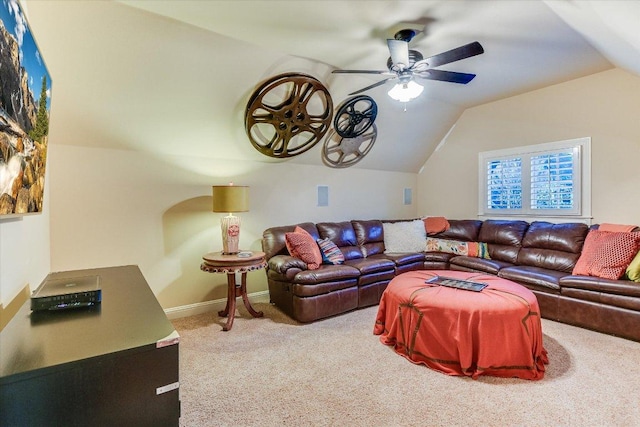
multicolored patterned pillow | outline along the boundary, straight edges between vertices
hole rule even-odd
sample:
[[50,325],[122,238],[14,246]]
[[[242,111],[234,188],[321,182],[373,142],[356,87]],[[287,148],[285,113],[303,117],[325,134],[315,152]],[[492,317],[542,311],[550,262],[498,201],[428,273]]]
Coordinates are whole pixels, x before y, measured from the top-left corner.
[[300,259],[307,264],[309,270],[317,270],[322,262],[322,256],[319,248],[313,237],[305,230],[298,226],[297,225],[293,232],[285,233],[285,244],[289,252],[292,256]]
[[323,263],[328,264],[336,265],[344,263],[345,259],[344,255],[335,243],[328,238],[323,239],[318,239],[317,242],[321,252]]
[[572,272],[573,275],[583,275],[599,277],[612,280],[620,279],[640,248],[640,232],[611,232],[595,230],[591,230],[587,235],[583,247],[582,252]]
[[439,252],[450,253],[458,255],[477,257],[488,259],[490,258],[487,243],[481,242],[468,242],[434,238],[430,237],[427,237],[426,244],[426,252]]

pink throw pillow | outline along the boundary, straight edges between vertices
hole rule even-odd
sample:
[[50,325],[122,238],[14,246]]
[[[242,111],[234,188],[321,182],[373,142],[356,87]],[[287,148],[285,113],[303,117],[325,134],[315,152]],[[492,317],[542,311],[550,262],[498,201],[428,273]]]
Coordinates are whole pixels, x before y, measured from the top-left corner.
[[423,218],[426,233],[429,235],[440,233],[449,229],[450,225],[448,221],[445,217],[429,217]]
[[285,244],[289,252],[292,256],[300,259],[307,264],[309,270],[317,270],[322,262],[322,256],[318,245],[311,235],[305,230],[298,226],[297,225],[293,232],[285,233]]
[[620,279],[640,248],[640,232],[611,232],[595,230],[590,230],[586,238],[581,254],[573,270],[572,274],[577,275],[583,275],[599,277],[614,280]]

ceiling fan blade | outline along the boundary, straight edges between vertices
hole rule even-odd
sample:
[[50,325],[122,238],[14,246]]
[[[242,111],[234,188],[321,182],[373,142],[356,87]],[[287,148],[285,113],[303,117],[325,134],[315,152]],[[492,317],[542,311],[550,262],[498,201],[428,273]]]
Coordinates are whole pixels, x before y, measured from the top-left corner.
[[407,41],[392,39],[387,39],[388,46],[392,60],[394,66],[401,64],[403,64],[402,68],[408,68],[410,64],[409,63],[409,54],[408,43]]
[[481,54],[485,51],[479,42],[475,41],[475,42],[429,57],[417,62],[414,67],[425,63],[431,68],[457,61],[463,59]]
[[349,96],[361,93],[368,90],[382,85],[391,80],[393,80],[397,78],[397,77],[393,76],[395,77],[390,77],[377,82],[361,89],[348,94]]
[[432,69],[426,71],[418,73],[414,73],[415,76],[426,79],[442,81],[450,82],[455,83],[466,84],[470,82],[476,75],[472,74],[456,72]]
[[332,71],[332,73],[336,73],[336,74],[340,73],[349,74],[385,74],[390,75],[396,73],[391,73],[387,70],[341,70],[337,69]]

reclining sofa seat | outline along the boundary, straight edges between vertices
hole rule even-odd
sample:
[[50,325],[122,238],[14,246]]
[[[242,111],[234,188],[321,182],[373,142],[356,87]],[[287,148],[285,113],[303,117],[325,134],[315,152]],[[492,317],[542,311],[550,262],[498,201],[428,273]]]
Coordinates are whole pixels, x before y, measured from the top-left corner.
[[[601,332],[634,340],[640,342],[640,284],[625,279],[611,280],[592,276],[574,275],[570,273],[559,279],[560,293],[558,300],[558,314],[557,321],[587,328]],[[599,225],[595,224],[589,229],[598,229]],[[636,227],[633,231],[638,232],[640,228]]]
[[[482,220],[450,220],[448,229],[442,232],[429,236],[434,238],[468,242],[478,242],[478,237],[482,224]],[[457,256],[451,253],[437,252],[425,252],[424,257],[424,269],[433,270],[443,270],[450,269],[450,260]]]
[[[307,322],[345,312],[356,308],[358,299],[357,286],[359,271],[353,267],[341,265],[333,266],[322,266],[317,270],[308,270],[306,265],[302,260],[292,257],[287,250],[285,242],[285,233],[293,232],[296,225],[273,227],[264,231],[262,245],[268,264],[266,269],[267,279],[271,301],[291,317],[301,322]],[[296,224],[312,235],[316,239],[320,238],[315,224],[308,222]]]
[[[357,284],[358,290],[358,308],[378,304],[386,286],[395,275],[395,263],[388,259],[367,257],[367,249],[359,242],[352,222],[327,223],[317,223],[320,238],[328,238],[339,247],[345,258],[344,265],[356,268],[359,273]],[[374,251],[370,244],[369,251]]]
[[548,319],[559,319],[558,297],[560,292],[560,279],[571,274],[580,255],[588,230],[588,225],[579,223],[572,223],[554,224],[546,222],[533,222],[529,226],[523,238],[516,262],[517,265],[500,269],[498,276],[520,283],[533,291],[537,298],[541,310]]
[[558,314],[557,321],[590,329],[605,333],[630,339],[640,342],[640,284],[627,280],[612,280],[589,276],[567,275],[560,279],[560,294],[558,298]]
[[450,268],[453,270],[464,271],[471,271],[489,273],[495,275],[503,268],[515,265],[523,236],[527,229],[529,224],[524,221],[486,220],[482,222],[476,241],[480,242],[487,243],[490,259],[481,258],[466,256],[459,256],[455,257],[450,260]]
[[[356,234],[358,244],[367,258],[388,260],[393,262],[395,267],[395,275],[414,270],[423,269],[424,257],[424,253],[393,253],[385,252],[383,221],[375,220],[353,220],[352,224]],[[377,304],[380,298],[378,298]]]
[[[266,270],[271,302],[277,305],[288,315],[301,322],[309,322],[359,308],[377,304],[387,284],[396,275],[395,264],[392,260],[382,257],[366,257],[366,247],[359,245],[355,229],[350,221],[335,223],[302,223],[297,225],[306,230],[315,240],[328,238],[338,246],[345,258],[345,263],[337,265],[322,264],[319,269],[309,270],[304,262],[289,255],[285,242],[285,233],[294,231],[296,225],[270,228],[263,233],[262,246],[269,264]],[[369,251],[375,252],[375,245],[380,242],[373,239],[369,243]],[[369,229],[369,235],[377,235],[370,224],[369,227],[360,227],[361,230]]]

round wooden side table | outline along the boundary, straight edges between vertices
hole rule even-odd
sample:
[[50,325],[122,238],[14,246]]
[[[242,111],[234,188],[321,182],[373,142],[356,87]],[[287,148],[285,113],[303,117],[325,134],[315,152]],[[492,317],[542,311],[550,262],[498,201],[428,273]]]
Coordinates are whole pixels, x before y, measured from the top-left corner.
[[[261,269],[266,267],[265,252],[256,252],[242,251],[238,254],[224,254],[220,252],[214,252],[205,254],[200,268],[203,271],[211,273],[226,273],[228,287],[226,308],[217,314],[222,317],[228,316],[227,321],[223,328],[223,331],[229,331],[232,327],[235,315],[236,303],[236,298],[241,296],[245,306],[249,312],[254,317],[263,317],[263,312],[254,310],[248,299],[246,288],[246,278],[247,272]],[[236,273],[241,273],[241,284],[236,284]],[[241,254],[249,254],[244,256]]]

